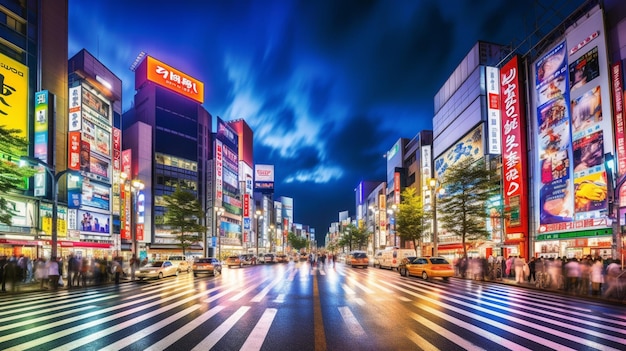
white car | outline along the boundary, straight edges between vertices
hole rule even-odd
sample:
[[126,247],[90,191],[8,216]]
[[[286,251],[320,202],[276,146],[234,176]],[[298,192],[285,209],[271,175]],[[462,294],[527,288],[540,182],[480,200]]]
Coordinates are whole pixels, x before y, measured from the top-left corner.
[[177,276],[179,271],[178,272],[178,267],[168,260],[161,260],[159,261],[154,261],[143,266],[139,270],[136,274],[136,277],[140,280],[152,278],[160,279],[169,276]]

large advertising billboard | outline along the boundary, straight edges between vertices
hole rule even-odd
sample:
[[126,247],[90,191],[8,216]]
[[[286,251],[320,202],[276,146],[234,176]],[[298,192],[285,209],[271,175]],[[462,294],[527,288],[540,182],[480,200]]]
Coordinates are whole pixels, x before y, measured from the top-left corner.
[[435,173],[435,177],[439,179],[446,171],[449,167],[463,160],[468,157],[470,157],[475,161],[484,157],[483,138],[483,125],[480,124],[467,134],[460,140],[435,160],[434,165]]
[[537,136],[535,140],[535,180],[534,192],[538,202],[535,212],[538,233],[545,233],[608,227],[608,182],[604,156],[613,149],[614,140],[611,129],[609,78],[602,12],[596,7],[596,11],[583,18],[574,26],[564,39],[538,58],[531,67],[535,83],[531,93],[533,97],[531,111],[535,113],[533,123]]
[[183,72],[176,69],[148,55],[143,63],[142,62],[136,72],[136,88],[138,88],[148,80],[179,94],[203,104],[204,100],[204,84],[200,81]]
[[269,191],[273,191],[274,187],[274,165],[255,164],[255,170],[254,174],[255,176],[254,181],[255,187],[255,191],[263,191],[261,192]]
[[15,129],[19,130],[18,136],[28,139],[27,131],[28,111],[28,67],[13,59],[5,55],[0,53],[0,85],[2,88],[2,93],[0,97],[0,125],[4,125],[8,129]]

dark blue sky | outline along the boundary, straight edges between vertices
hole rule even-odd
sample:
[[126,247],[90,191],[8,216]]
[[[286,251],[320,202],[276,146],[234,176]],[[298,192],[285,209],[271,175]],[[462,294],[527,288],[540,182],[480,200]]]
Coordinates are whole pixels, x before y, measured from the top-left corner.
[[255,163],[275,165],[276,196],[293,197],[295,222],[314,226],[319,241],[341,211],[355,212],[354,189],[362,179],[384,181],[386,170],[383,155],[400,137],[411,138],[421,130],[432,128],[433,97],[477,40],[514,45],[529,45],[523,40],[534,31],[535,24],[557,24],[583,1],[577,0],[514,1],[510,0],[352,0],[269,1],[143,0],[69,0],[69,57],[85,48],[123,80],[123,110],[130,108],[134,94],[134,77],[129,68],[141,51],[205,82],[205,108],[213,115],[228,120],[244,118],[255,133]]

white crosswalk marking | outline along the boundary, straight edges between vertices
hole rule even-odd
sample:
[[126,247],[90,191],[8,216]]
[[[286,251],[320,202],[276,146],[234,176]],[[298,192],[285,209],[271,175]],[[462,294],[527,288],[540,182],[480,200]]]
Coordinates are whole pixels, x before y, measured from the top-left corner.
[[260,350],[264,340],[274,319],[278,309],[267,309],[262,316],[252,332],[240,350],[247,351]]
[[191,351],[205,351],[211,349],[236,323],[250,308],[249,306],[242,306],[230,317],[216,329],[197,345]]
[[347,306],[342,306],[338,308],[341,316],[346,324],[347,328],[351,334],[355,337],[363,337],[367,335],[364,330],[354,315]]

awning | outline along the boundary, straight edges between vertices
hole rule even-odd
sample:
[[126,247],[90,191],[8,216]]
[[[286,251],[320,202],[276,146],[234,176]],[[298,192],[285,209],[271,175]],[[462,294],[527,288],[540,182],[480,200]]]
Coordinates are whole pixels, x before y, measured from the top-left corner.
[[462,243],[455,243],[451,244],[441,244],[437,246],[438,250],[453,250],[462,249],[463,247]]
[[25,240],[5,239],[0,239],[0,244],[18,245],[25,246],[37,246],[42,245],[43,241],[29,240]]
[[[59,245],[62,247],[75,247],[96,248],[111,248],[112,244],[110,243],[87,242],[83,242],[81,241],[77,242],[73,241],[59,241]],[[48,245],[52,242],[49,241],[45,241]]]
[[[164,244],[161,243],[157,244],[149,244],[149,248],[152,249],[163,249],[176,250],[180,250],[181,246],[177,244]],[[204,246],[197,244],[192,244],[192,245],[187,248],[187,249],[196,250],[202,250]]]

